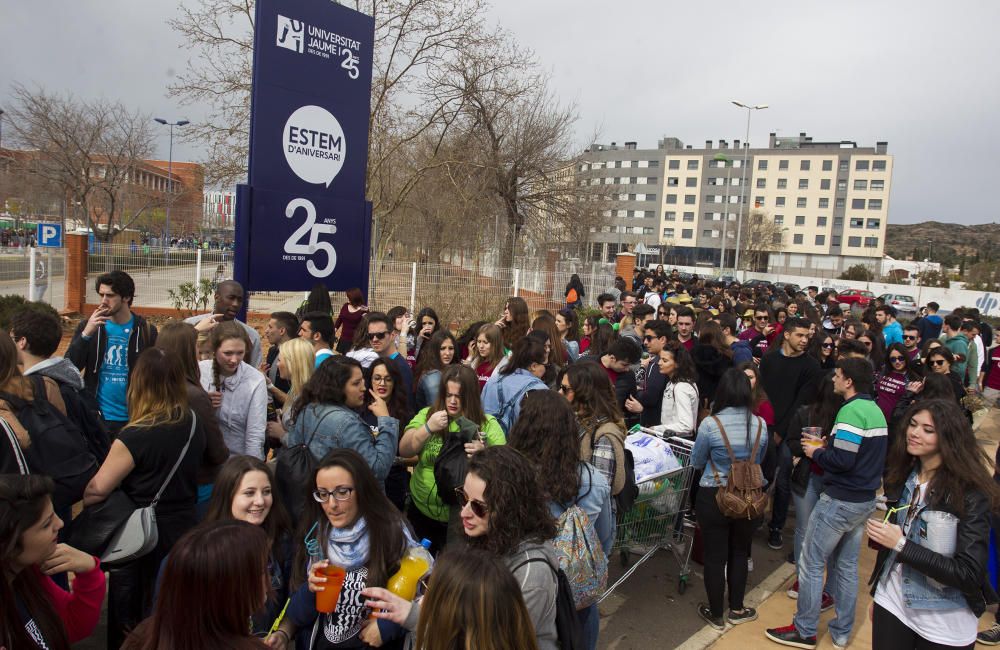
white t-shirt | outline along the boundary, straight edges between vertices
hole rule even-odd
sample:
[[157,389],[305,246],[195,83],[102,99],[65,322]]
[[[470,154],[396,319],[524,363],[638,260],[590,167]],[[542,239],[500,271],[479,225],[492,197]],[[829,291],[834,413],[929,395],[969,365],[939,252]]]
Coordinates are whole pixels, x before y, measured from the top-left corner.
[[645,304],[652,306],[655,310],[657,308],[662,304],[662,300],[660,295],[654,291],[651,291],[646,293],[645,300]]
[[[967,606],[955,609],[933,610],[911,608],[905,604],[903,594],[902,563],[897,563],[892,569],[886,582],[879,582],[874,599],[877,604],[885,609],[921,637],[935,643],[953,646],[966,646],[975,642],[978,628],[978,619]],[[920,490],[922,504],[927,485],[922,483]],[[899,513],[904,516],[905,510]]]

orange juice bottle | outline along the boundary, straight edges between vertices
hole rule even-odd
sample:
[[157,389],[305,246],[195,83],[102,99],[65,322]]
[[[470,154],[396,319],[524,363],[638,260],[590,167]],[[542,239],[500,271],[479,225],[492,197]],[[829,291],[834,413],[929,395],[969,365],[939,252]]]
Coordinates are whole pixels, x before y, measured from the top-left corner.
[[416,596],[419,580],[429,571],[432,560],[429,550],[431,544],[429,540],[423,539],[420,547],[413,547],[408,550],[402,559],[399,571],[390,578],[387,585],[387,589],[396,595],[409,601],[413,601]]

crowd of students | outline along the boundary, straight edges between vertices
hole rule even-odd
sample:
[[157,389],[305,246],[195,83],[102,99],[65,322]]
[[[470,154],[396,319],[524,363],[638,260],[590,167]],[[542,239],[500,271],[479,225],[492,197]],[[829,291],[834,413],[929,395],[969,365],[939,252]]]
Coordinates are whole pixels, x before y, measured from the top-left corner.
[[[356,289],[336,314],[325,289],[316,288],[297,313],[272,313],[263,335],[237,319],[245,294],[233,280],[219,283],[212,312],[156,328],[132,310],[136,287],[126,273],[115,270],[96,279],[101,304],[76,330],[64,357],[55,356],[63,330],[57,315],[31,303],[13,316],[9,334],[0,334],[0,422],[6,434],[0,477],[0,648],[64,648],[91,633],[101,613],[106,571],[109,648],[332,648],[401,647],[408,636],[421,648],[597,648],[599,618],[596,602],[619,521],[633,501],[626,437],[632,425],[690,441],[696,477],[689,504],[703,544],[705,600],[695,612],[718,631],[758,618],[744,601],[753,535],[766,524],[769,547],[782,550],[787,512],[794,503],[797,524],[789,559],[798,566],[793,623],[767,630],[769,640],[796,647],[814,648],[820,611],[837,608],[829,629],[835,647],[844,647],[852,635],[862,535],[881,546],[872,584],[874,648],[972,647],[978,618],[995,596],[985,576],[992,518],[1000,493],[972,433],[970,411],[1000,396],[1000,354],[975,310],[923,316],[901,325],[892,306],[874,304],[862,314],[845,313],[834,294],[681,279],[657,269],[597,297],[589,314],[582,283],[570,281],[565,308],[532,311],[522,297],[510,297],[498,318],[449,332],[432,308],[370,310]],[[155,509],[157,538],[148,553],[106,565],[71,544],[92,547],[98,513],[120,499]],[[409,601],[385,589],[404,556],[424,539],[435,556],[426,597]],[[722,500],[749,465],[770,493],[770,516],[733,517]],[[334,611],[316,609],[329,563],[347,574]],[[57,459],[75,432],[88,470],[75,474]],[[567,545],[582,539],[583,558],[567,552]],[[982,638],[1000,642],[1000,624]]]

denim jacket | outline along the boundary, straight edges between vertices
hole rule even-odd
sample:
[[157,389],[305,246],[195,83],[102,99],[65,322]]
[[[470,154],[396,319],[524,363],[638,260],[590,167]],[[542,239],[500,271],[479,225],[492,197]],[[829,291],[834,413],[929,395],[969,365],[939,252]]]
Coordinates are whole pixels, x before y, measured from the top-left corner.
[[[615,518],[612,509],[611,488],[604,476],[590,463],[581,462],[579,468],[580,486],[576,503],[588,516],[600,541],[606,555],[610,553],[615,538],[616,528]],[[549,509],[553,516],[557,518],[567,509],[566,505],[553,502],[549,502]]]
[[[916,512],[909,512],[909,508],[892,514],[890,521],[897,524],[905,517],[911,518],[912,522],[906,535],[907,541],[901,553],[883,548],[880,552],[870,582],[873,595],[879,583],[884,584],[897,561],[902,564],[902,579],[903,598],[907,607],[924,610],[945,610],[969,607],[977,617],[985,610],[987,602],[995,602],[996,595],[988,583],[987,570],[990,524],[990,507],[985,495],[975,492],[965,496],[964,506],[965,512],[958,524],[955,556],[950,558],[934,552],[921,545],[921,539],[926,538],[927,524],[921,515],[932,510],[954,513],[954,508],[945,503],[929,506],[920,506]],[[908,504],[917,481],[917,473],[915,469],[908,478],[896,502],[887,494],[888,505]]]
[[[699,426],[691,457],[691,463],[695,468],[703,471],[699,484],[702,487],[718,487],[726,483],[732,463],[718,426],[713,417],[706,417]],[[757,458],[753,460],[758,463],[763,462],[768,442],[768,431],[766,423],[758,416],[750,415],[749,445],[747,436],[748,414],[745,408],[725,408],[715,414],[725,429],[730,445],[737,460],[748,460],[758,432],[760,432],[760,441]]]

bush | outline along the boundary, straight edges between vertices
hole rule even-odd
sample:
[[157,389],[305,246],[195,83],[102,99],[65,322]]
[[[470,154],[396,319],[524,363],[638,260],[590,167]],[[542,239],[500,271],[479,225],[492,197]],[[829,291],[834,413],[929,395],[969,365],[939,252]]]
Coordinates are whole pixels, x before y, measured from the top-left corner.
[[839,279],[857,281],[871,281],[874,279],[874,275],[869,267],[864,264],[857,264],[848,268],[844,273],[839,276]]

